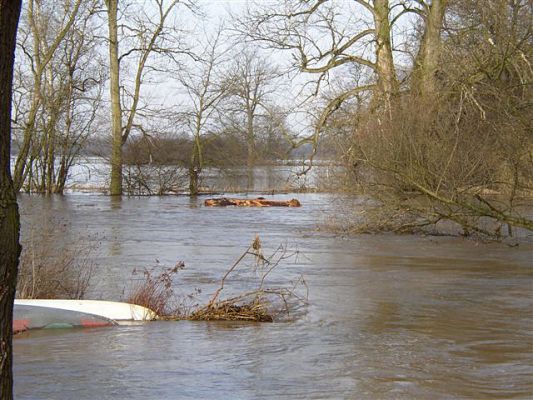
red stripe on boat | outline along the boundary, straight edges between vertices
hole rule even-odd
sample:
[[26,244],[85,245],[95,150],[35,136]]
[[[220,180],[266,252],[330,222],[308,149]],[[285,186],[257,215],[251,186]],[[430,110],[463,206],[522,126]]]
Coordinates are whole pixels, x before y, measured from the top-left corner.
[[18,320],[13,320],[13,332],[16,333],[21,332],[27,330],[30,324],[30,320],[28,319],[16,319]]
[[83,327],[88,327],[86,328],[93,327],[98,327],[111,326],[112,322],[107,321],[103,320],[82,319],[81,319],[80,322]]

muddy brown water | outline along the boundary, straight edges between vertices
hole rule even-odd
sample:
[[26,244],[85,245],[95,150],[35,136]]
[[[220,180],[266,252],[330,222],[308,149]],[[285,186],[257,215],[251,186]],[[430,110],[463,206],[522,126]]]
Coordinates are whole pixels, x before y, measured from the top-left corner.
[[[152,322],[146,324],[84,330],[37,331],[17,336],[14,346],[15,397],[19,399],[393,399],[533,399],[533,244],[523,243],[514,249],[500,244],[479,244],[465,239],[378,235],[340,238],[320,230],[320,224],[332,210],[331,196],[324,194],[286,195],[277,198],[299,197],[303,208],[203,208],[201,198],[196,200],[185,197],[151,197],[115,199],[96,195],[72,195],[48,198],[20,196],[25,232],[45,232],[40,226],[55,219],[55,243],[66,243],[82,236],[85,241],[101,241],[91,294],[92,298],[120,299],[134,268],[155,265],[172,265],[178,260],[184,260],[187,268],[181,272],[175,289],[185,292],[200,287],[204,296],[215,290],[221,275],[259,233],[266,253],[283,244],[300,253],[298,258],[279,267],[271,284],[282,284],[303,274],[308,284],[310,305],[299,309],[290,321],[270,323]],[[246,274],[237,274],[232,283],[237,290],[251,285]]]

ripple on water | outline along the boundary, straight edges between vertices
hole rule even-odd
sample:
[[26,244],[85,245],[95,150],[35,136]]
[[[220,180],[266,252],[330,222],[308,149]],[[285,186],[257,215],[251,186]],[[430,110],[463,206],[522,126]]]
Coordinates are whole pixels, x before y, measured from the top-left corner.
[[[322,398],[395,399],[527,398],[533,396],[533,339],[532,334],[533,277],[532,246],[526,244],[514,249],[492,245],[478,245],[461,239],[376,235],[340,238],[314,230],[331,206],[329,195],[303,194],[298,196],[304,205],[301,209],[209,209],[185,197],[131,198],[117,202],[105,196],[65,196],[60,202],[46,197],[20,197],[24,226],[52,218],[68,222],[66,235],[57,238],[58,242],[79,235],[97,234],[104,241],[98,259],[98,284],[93,297],[118,298],[134,267],[152,266],[157,258],[162,265],[173,265],[178,260],[184,260],[187,268],[179,273],[177,288],[186,293],[199,286],[207,297],[216,288],[223,273],[259,233],[267,253],[283,242],[302,253],[296,262],[288,263],[272,276],[272,284],[280,284],[303,274],[309,287],[310,303],[286,322],[267,324],[187,322],[160,322],[106,329],[32,332],[21,335],[15,340],[15,394],[17,399],[51,398],[56,399],[240,399],[263,398],[307,399]],[[241,270],[231,282],[231,291],[252,286],[253,279]]]

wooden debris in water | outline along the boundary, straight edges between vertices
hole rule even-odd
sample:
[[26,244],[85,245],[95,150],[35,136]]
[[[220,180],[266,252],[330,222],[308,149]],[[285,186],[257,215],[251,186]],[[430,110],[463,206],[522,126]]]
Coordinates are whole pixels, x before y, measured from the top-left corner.
[[249,199],[227,198],[223,197],[219,198],[206,199],[204,203],[205,206],[214,207],[228,206],[249,207],[301,207],[301,203],[296,199],[286,200],[288,201],[280,200],[268,200],[262,197],[260,197],[253,199]]
[[[288,315],[294,301],[299,304],[307,304],[307,286],[302,276],[297,281],[281,287],[267,287],[267,278],[282,261],[295,257],[299,252],[288,253],[286,247],[282,245],[270,256],[265,257],[262,252],[262,246],[260,238],[256,236],[248,248],[226,272],[221,279],[219,286],[207,304],[184,307],[184,303],[178,301],[173,291],[172,278],[185,266],[181,261],[173,268],[167,268],[158,274],[146,269],[143,271],[144,277],[134,288],[128,302],[151,308],[156,311],[160,320],[173,320],[234,321],[273,322],[275,318],[281,315]],[[225,289],[226,279],[248,258],[253,258],[252,272],[256,275],[257,285],[254,289],[229,298],[221,298],[221,292]],[[296,291],[303,286],[306,290],[305,295],[301,296]]]
[[[276,316],[284,313],[289,315],[289,308],[288,299],[294,299],[302,303],[307,303],[307,293],[305,297],[299,296],[296,292],[297,287],[303,286],[307,289],[305,281],[302,277],[290,287],[266,288],[265,283],[267,278],[282,260],[291,258],[294,254],[288,255],[285,246],[280,246],[277,251],[268,258],[263,255],[261,241],[257,234],[250,246],[228,270],[222,278],[219,287],[205,306],[200,307],[189,315],[189,319],[193,320],[218,321],[240,321],[273,322]],[[221,299],[220,295],[225,286],[226,280],[235,269],[242,263],[246,256],[253,256],[256,272],[260,271],[257,289],[226,299]],[[277,306],[272,306],[275,299],[279,300]]]
[[220,303],[210,304],[197,310],[190,315],[189,319],[193,320],[214,321],[240,321],[263,322],[273,322],[274,316],[270,314],[265,304],[257,301],[254,301],[250,303],[236,304],[230,301],[230,302],[225,301]]

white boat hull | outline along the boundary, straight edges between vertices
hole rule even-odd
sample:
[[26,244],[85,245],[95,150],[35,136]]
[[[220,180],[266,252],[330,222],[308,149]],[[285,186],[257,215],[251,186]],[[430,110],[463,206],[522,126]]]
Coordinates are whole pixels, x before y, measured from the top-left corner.
[[156,319],[157,315],[151,309],[137,305],[127,303],[106,301],[94,300],[72,300],[40,299],[15,299],[15,305],[27,305],[31,306],[44,307],[74,311],[101,316],[116,321],[146,321]]

